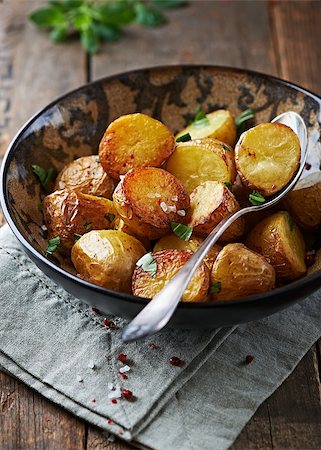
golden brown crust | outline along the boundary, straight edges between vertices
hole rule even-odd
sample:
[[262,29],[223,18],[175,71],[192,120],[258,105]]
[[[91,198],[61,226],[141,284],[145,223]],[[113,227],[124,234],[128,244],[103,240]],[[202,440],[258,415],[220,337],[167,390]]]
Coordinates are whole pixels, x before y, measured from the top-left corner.
[[213,266],[211,274],[211,285],[210,292],[214,290],[218,292],[212,292],[211,296],[213,300],[231,300],[240,298],[255,294],[266,292],[274,288],[275,284],[275,269],[268,263],[264,257],[250,250],[240,243],[226,245],[219,254]]
[[68,252],[75,242],[75,234],[82,235],[93,229],[106,229],[113,228],[116,215],[116,211],[114,207],[113,202],[105,198],[93,196],[74,191],[60,190],[49,195],[44,198],[43,205],[44,220],[48,230],[49,238],[59,236],[61,240],[60,246]]
[[55,183],[55,190],[60,190],[67,189],[72,190],[86,194],[105,197],[111,200],[114,187],[114,182],[103,169],[99,161],[99,157],[96,155],[92,155],[79,158],[65,166],[63,170],[59,173]]
[[[231,191],[222,183],[214,181],[209,181],[198,186],[190,195],[190,209],[188,217],[188,225],[192,227],[194,233],[198,236],[207,236],[227,215],[240,209],[240,206]],[[220,239],[221,242],[229,242],[238,239],[242,234],[244,230],[244,220],[239,218],[224,232]]]
[[228,182],[232,184],[235,180],[236,172],[234,157],[234,152],[232,148],[220,141],[210,138],[194,140],[186,142],[178,143],[175,151],[166,163],[166,169],[182,182],[189,194],[200,184],[207,181],[213,181]]
[[207,121],[194,122],[177,134],[176,138],[177,138],[187,133],[189,133],[192,139],[203,139],[208,137],[216,139],[221,141],[233,147],[235,144],[237,132],[235,122],[233,117],[230,111],[226,110],[220,109],[207,114],[206,113]]
[[[153,253],[153,256],[157,266],[156,276],[154,277],[137,266],[133,274],[132,285],[133,294],[139,296],[147,298],[153,298],[165,285],[183,266],[188,260],[193,253],[190,251],[172,249],[168,249]],[[202,302],[207,300],[207,293],[209,285],[209,272],[208,267],[203,263],[197,270],[191,281],[185,291],[182,298],[182,302]]]
[[101,163],[105,171],[117,180],[121,174],[126,174],[131,168],[149,166],[160,167],[174,151],[175,145],[175,139],[173,135],[164,124],[144,114],[137,113],[122,116],[111,123],[108,127],[99,145],[99,155]]
[[122,232],[114,230],[97,230],[89,232],[80,238],[72,248],[71,257],[73,263],[78,273],[86,280],[100,286],[117,291],[131,293],[131,278],[137,261],[144,255],[146,251],[142,244],[132,236]]
[[318,229],[321,224],[321,181],[312,186],[305,188],[291,191],[284,199],[284,205],[299,226],[305,229]]
[[[185,241],[177,236],[173,234],[165,236],[158,240],[153,249],[154,253],[166,249],[171,249],[188,250],[194,253],[199,247],[204,240],[204,239],[199,237],[193,236],[187,241]],[[221,250],[222,246],[216,243],[210,250],[207,255],[204,259],[204,263],[208,266],[209,270],[211,270],[214,263],[218,254]]]
[[290,281],[300,277],[306,272],[305,257],[305,243],[301,232],[287,212],[279,212],[270,216],[259,223],[254,227],[247,237],[245,243],[248,247],[266,257],[266,258],[275,269],[277,279],[282,282]]
[[290,180],[298,168],[301,152],[299,139],[292,129],[282,124],[274,123],[264,123],[248,130],[242,134],[235,148],[235,159],[237,171],[241,177],[243,183],[251,189],[257,190],[266,196],[273,195],[282,189]]
[[139,236],[135,234],[135,233],[123,220],[118,217],[115,221],[114,229],[120,231],[121,231],[134,237],[140,241],[148,252],[151,248],[151,243],[149,239],[143,236]]
[[176,179],[173,175],[162,169],[150,167],[133,169],[127,173],[117,186],[113,196],[115,207],[119,215],[126,224],[139,236],[147,237],[149,239],[156,239],[171,232],[171,222],[185,223],[189,202],[189,197],[180,181]]

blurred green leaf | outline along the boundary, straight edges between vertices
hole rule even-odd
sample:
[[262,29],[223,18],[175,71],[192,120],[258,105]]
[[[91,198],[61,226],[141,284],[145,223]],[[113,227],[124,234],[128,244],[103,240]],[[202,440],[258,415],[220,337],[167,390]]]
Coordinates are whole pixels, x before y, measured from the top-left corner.
[[65,40],[67,36],[67,29],[68,31],[67,23],[66,25],[57,27],[52,30],[50,34],[50,37],[53,42],[57,43],[61,42]]
[[72,18],[72,24],[76,30],[81,31],[88,29],[91,25],[93,20],[91,16],[87,13],[84,11],[80,10],[76,10],[73,15]]
[[111,3],[94,5],[93,10],[94,17],[101,22],[106,24],[117,25],[125,25],[130,23],[134,21],[136,16],[132,2],[119,1]]
[[157,8],[162,9],[174,8],[178,7],[183,6],[186,4],[186,0],[151,0],[155,5]]
[[94,23],[92,26],[96,34],[97,35],[103,40],[107,42],[114,42],[118,41],[121,37],[122,36],[122,32],[120,28],[111,26]]
[[51,7],[47,8],[42,8],[36,11],[31,13],[29,16],[30,20],[39,26],[46,27],[54,26],[65,22],[65,16],[63,12],[58,9],[54,7],[50,8]]
[[158,10],[157,9],[140,2],[136,3],[135,2],[136,22],[139,24],[146,26],[157,26],[165,23],[166,19],[164,15]]
[[91,28],[84,30],[81,33],[81,42],[84,48],[88,53],[92,54],[96,52],[98,52],[97,51],[99,47],[99,41],[98,34]]

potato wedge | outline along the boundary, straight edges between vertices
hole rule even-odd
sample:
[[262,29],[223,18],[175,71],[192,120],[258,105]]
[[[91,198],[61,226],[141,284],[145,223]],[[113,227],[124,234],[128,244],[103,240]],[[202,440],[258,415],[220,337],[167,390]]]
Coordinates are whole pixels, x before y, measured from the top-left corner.
[[151,243],[149,239],[143,236],[139,236],[135,234],[135,233],[122,219],[118,218],[116,218],[114,228],[116,230],[121,231],[134,237],[140,241],[148,252],[151,248]]
[[[167,249],[152,254],[157,268],[155,277],[137,266],[133,274],[132,285],[133,294],[142,297],[149,298],[153,298],[183,266],[188,260],[192,254],[191,251],[172,249]],[[210,275],[208,267],[203,263],[197,270],[191,281],[184,292],[182,299],[183,302],[203,302],[207,300],[207,291],[208,291]]]
[[105,171],[118,181],[120,175],[127,173],[131,169],[137,167],[144,167],[148,166],[159,167],[165,162],[175,149],[175,139],[173,135],[164,124],[144,114],[138,113],[121,116],[111,123],[108,127],[99,145],[99,155],[101,163]]
[[[154,253],[166,249],[172,249],[187,250],[195,252],[203,241],[203,239],[199,237],[193,236],[187,241],[185,241],[177,236],[173,234],[165,236],[158,240],[153,249]],[[221,250],[222,246],[218,244],[215,244],[204,259],[204,262],[208,267],[210,271],[218,254]]]
[[282,124],[274,123],[265,123],[256,126],[243,133],[235,147],[235,158],[237,170],[241,177],[243,183],[252,189],[255,189],[265,196],[273,195],[283,188],[290,180],[296,171],[298,167],[300,159],[300,143],[298,138],[292,129]]
[[119,215],[126,224],[132,229],[135,234],[151,239],[156,239],[165,235],[171,233],[171,222],[185,223],[190,201],[189,197],[180,181],[168,172],[162,169],[150,167],[133,169],[125,175],[121,182],[117,186],[113,194],[114,204]]
[[302,235],[299,229],[294,222],[290,215],[286,212],[279,212],[268,217],[256,225],[251,231],[247,237],[245,243],[246,246],[264,256],[271,264],[275,268],[277,280],[283,282],[290,281],[300,277],[306,272],[305,255],[305,243]]
[[297,224],[303,228],[310,230],[319,228],[321,224],[321,181],[312,186],[291,191],[285,198],[283,202],[284,205],[294,219]]
[[[214,181],[206,181],[193,190],[190,196],[190,209],[187,220],[187,224],[193,228],[193,232],[198,236],[206,236],[229,214],[241,208],[231,191],[222,183]],[[224,232],[220,239],[221,242],[227,242],[234,241],[242,235],[244,230],[244,222],[243,218],[239,218]]]
[[113,228],[116,215],[116,211],[112,201],[102,197],[93,196],[74,191],[60,190],[49,195],[44,198],[43,205],[44,220],[48,230],[49,238],[59,236],[61,248],[69,252],[78,236],[76,235],[82,235],[93,229],[108,229]]
[[175,151],[166,163],[166,169],[181,181],[189,194],[200,184],[207,181],[216,181],[233,183],[236,177],[236,173],[233,149],[220,141],[210,138],[199,140],[193,140],[186,142],[178,143]]
[[99,161],[99,157],[96,155],[92,155],[79,158],[70,163],[59,173],[55,183],[55,190],[69,189],[91,195],[105,197],[111,200],[114,187],[114,182],[103,169]]
[[189,133],[192,139],[203,139],[208,137],[217,139],[233,147],[235,145],[237,133],[235,122],[233,117],[230,111],[222,109],[206,114],[206,120],[195,121],[179,133],[177,134],[176,139],[185,134]]
[[131,291],[131,281],[136,262],[144,255],[146,251],[142,244],[134,237],[122,232],[114,230],[95,230],[87,233],[78,240],[72,248],[71,257],[73,263],[78,273],[86,280],[100,286],[116,291],[130,293]]
[[219,254],[213,266],[211,274],[211,285],[210,292],[213,300],[222,300],[226,301],[261,293],[266,292],[274,288],[275,284],[275,270],[267,261],[263,256],[250,250],[240,243],[227,244]]

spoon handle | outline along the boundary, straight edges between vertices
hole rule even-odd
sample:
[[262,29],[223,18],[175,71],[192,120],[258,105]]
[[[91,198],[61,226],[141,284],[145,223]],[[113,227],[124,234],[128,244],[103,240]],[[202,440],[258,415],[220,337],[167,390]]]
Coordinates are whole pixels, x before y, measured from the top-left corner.
[[128,342],[151,335],[160,330],[168,323],[174,312],[187,286],[206,255],[227,228],[237,219],[247,212],[251,211],[253,208],[243,208],[227,216],[216,226],[182,268],[166,285],[142,310],[124,329],[122,333],[122,341]]

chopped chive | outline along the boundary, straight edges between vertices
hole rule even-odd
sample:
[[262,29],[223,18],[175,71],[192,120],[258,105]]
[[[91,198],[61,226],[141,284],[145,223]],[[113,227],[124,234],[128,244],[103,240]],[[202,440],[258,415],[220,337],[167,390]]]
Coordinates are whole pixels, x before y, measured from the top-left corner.
[[221,291],[221,283],[222,282],[218,281],[211,286],[209,292],[213,294],[218,293]]
[[90,230],[92,227],[92,222],[88,221],[87,220],[84,224],[84,228],[87,230]]
[[240,133],[244,131],[244,123],[249,120],[254,118],[254,112],[251,108],[245,110],[235,119],[235,123],[238,131]]
[[152,253],[150,252],[141,257],[136,263],[136,266],[140,267],[142,270],[148,273],[153,277],[155,277],[157,272],[157,264],[155,259]]
[[229,190],[232,186],[233,185],[229,182],[224,182],[224,184]]
[[58,248],[60,244],[61,241],[59,236],[58,236],[54,238],[53,238],[48,241],[48,244],[46,250],[44,251],[44,255],[47,256],[50,254],[50,255],[55,252]]
[[255,191],[254,191],[250,194],[249,195],[249,200],[252,205],[257,206],[262,204],[266,202],[266,200],[259,192]]
[[48,187],[48,185],[53,176],[55,171],[53,168],[49,168],[48,171],[38,165],[32,165],[32,169],[33,173],[37,176],[41,184],[45,191],[47,191]]
[[171,227],[174,234],[180,238],[185,241],[188,241],[192,235],[193,229],[192,227],[184,225],[180,223],[171,222]]
[[76,242],[83,236],[81,234],[75,233],[74,234],[74,241]]
[[181,136],[176,139],[176,142],[186,142],[192,139],[190,134],[188,133],[185,134]]
[[200,105],[199,104],[196,108],[195,113],[194,120],[193,118],[192,125],[195,126],[201,126],[208,125],[210,122],[207,116],[202,110]]

